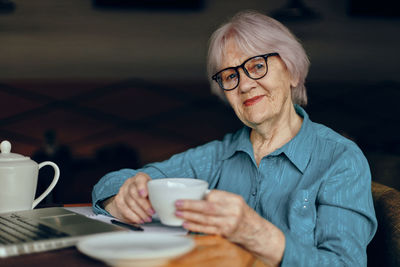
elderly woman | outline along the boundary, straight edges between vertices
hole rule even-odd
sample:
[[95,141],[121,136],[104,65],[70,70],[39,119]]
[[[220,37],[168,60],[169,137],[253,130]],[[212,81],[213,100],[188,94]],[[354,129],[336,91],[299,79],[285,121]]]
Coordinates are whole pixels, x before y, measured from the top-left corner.
[[94,210],[99,213],[110,214],[122,220],[141,223],[150,221],[154,212],[148,198],[147,183],[150,179],[169,177],[191,177],[207,180],[212,190],[204,200],[179,200],[175,203],[177,216],[185,220],[183,226],[190,231],[221,235],[241,245],[273,266],[366,266],[366,248],[375,233],[377,226],[371,194],[371,179],[368,163],[357,145],[326,127],[312,122],[303,108],[307,101],[304,83],[308,70],[309,62],[303,48],[289,30],[275,20],[259,13],[250,11],[239,13],[212,35],[209,49],[208,68],[212,90],[230,105],[245,126],[235,133],[226,135],[222,141],[215,141],[173,156],[167,161],[149,164],[138,170],[125,169],[107,174],[95,187],[93,192]]

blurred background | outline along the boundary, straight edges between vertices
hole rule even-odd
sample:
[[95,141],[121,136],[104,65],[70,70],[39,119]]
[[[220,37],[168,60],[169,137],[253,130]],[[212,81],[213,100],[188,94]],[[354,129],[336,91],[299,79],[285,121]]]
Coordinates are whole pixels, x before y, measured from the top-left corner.
[[[222,23],[242,9],[254,9],[276,18],[288,26],[302,42],[310,58],[311,67],[307,82],[309,104],[306,109],[312,120],[326,125],[357,142],[369,160],[374,180],[400,189],[400,110],[398,102],[400,98],[400,13],[395,0],[301,0],[97,0],[0,0],[0,140],[9,140],[12,144],[12,151],[29,156],[37,161],[52,160],[61,166],[60,181],[51,196],[46,199],[48,203],[90,202],[91,188],[101,176],[110,171],[126,167],[137,168],[148,162],[163,160],[174,154],[215,139],[222,138],[224,134],[237,130],[241,125],[231,110],[210,93],[205,70],[207,45],[210,34]],[[42,169],[39,192],[47,185],[51,170]]]

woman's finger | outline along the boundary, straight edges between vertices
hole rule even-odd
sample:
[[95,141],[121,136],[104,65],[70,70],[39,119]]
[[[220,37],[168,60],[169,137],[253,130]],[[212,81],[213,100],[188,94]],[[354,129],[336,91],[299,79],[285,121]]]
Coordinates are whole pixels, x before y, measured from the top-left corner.
[[219,215],[221,211],[221,209],[214,203],[208,202],[210,201],[200,200],[177,200],[175,203],[176,210],[189,211],[201,213],[213,215]]
[[138,205],[147,215],[151,217],[155,212],[148,198],[137,198],[136,201]]
[[175,202],[175,206],[177,210],[189,211],[218,216],[241,216],[242,210],[245,204],[244,200],[239,196],[231,194],[226,195],[222,194],[214,194],[214,196],[209,197],[208,195],[206,200],[179,200]]
[[129,208],[130,212],[135,214],[135,215],[139,217],[139,223],[149,222],[151,221],[151,217],[148,215],[146,211],[142,209],[141,205],[138,203],[137,199],[124,199],[128,202],[125,202],[127,207]]
[[221,235],[221,232],[219,228],[215,226],[211,225],[207,225],[199,224],[194,222],[188,221],[186,221],[183,223],[183,227],[188,230],[194,232],[204,233],[209,234]]
[[185,220],[186,221],[188,221],[203,225],[208,225],[213,226],[220,227],[224,224],[226,219],[225,217],[217,216],[213,215],[211,216],[207,214],[195,212],[187,211],[176,211],[175,214],[176,216]]
[[[127,190],[125,198],[126,200],[127,205],[132,209],[136,211],[136,210],[140,210],[141,211],[139,215],[143,220],[147,222],[151,221],[152,220],[148,220],[154,213],[150,202],[147,197],[142,197],[140,194],[136,185],[136,183],[134,183],[130,185],[130,186]],[[143,217],[142,212],[146,213],[146,217]]]
[[151,180],[150,176],[145,173],[138,173],[135,177],[134,183],[135,183],[139,195],[143,198],[149,197],[148,196],[147,182]]
[[140,223],[141,220],[139,216],[127,205],[125,201],[122,197],[117,195],[114,199],[112,205],[116,206],[115,207],[115,211],[112,215],[117,218],[127,222],[131,222]]

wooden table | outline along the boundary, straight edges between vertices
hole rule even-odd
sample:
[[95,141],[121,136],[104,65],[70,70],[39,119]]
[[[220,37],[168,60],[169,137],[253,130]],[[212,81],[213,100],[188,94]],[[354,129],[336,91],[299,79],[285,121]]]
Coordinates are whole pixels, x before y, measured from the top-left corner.
[[[192,235],[196,243],[196,247],[190,252],[180,257],[160,264],[163,267],[211,267],[215,266],[222,267],[266,267],[263,263],[246,250],[235,244],[219,236],[206,236]],[[68,267],[81,266],[106,267],[104,263],[88,257],[80,253],[75,247],[64,249],[6,258],[0,259],[0,266],[15,267],[37,266],[44,267],[50,266],[53,267]],[[138,262],[133,262],[128,266],[160,266],[158,262],[143,262],[139,264]]]

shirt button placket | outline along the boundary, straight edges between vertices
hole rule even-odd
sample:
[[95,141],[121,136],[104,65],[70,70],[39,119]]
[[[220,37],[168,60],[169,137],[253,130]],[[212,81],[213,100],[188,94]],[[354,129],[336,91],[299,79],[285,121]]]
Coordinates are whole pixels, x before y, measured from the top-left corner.
[[252,189],[252,193],[251,193],[254,203],[255,201],[255,205],[254,209],[256,210],[258,207],[258,199],[257,195],[258,191],[258,187],[260,186],[261,180],[261,174],[260,170],[262,165],[262,160],[261,162],[258,169],[257,170],[257,174],[255,186]]

